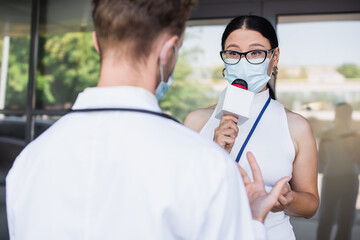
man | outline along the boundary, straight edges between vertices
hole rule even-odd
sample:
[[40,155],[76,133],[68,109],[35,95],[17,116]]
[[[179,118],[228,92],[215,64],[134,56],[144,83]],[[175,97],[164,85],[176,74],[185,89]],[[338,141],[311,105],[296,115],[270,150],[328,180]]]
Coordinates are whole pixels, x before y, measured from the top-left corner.
[[[16,160],[7,178],[7,204],[10,239],[229,239],[254,239],[254,232],[262,239],[265,234],[261,222],[276,200],[282,186],[287,179],[281,181],[270,195],[265,194],[260,172],[251,156],[250,161],[254,170],[254,182],[250,182],[244,173],[245,189],[236,165],[217,145],[199,137],[196,133],[162,115],[156,97],[160,99],[166,92],[179,49],[182,43],[185,23],[194,4],[194,0],[93,0],[93,14],[95,30],[94,40],[101,57],[101,68],[98,87],[87,89],[79,95],[73,107],[73,111],[62,118],[27,147]],[[250,212],[246,190],[253,208]],[[130,109],[144,109],[138,112]]]

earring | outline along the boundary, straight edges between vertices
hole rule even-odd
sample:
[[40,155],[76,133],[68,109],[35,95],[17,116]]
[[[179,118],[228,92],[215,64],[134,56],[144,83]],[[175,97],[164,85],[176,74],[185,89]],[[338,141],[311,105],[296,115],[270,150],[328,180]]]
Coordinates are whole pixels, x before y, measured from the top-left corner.
[[274,67],[273,67],[272,71],[272,75],[276,76],[278,73],[278,67],[276,66]]
[[225,73],[226,69],[224,67],[222,71],[222,76],[225,77]]

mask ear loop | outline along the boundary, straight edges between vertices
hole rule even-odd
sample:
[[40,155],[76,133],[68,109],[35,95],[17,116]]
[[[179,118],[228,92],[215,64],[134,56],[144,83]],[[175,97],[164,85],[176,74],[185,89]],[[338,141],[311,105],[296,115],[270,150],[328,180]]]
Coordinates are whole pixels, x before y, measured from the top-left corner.
[[163,47],[160,53],[159,59],[160,75],[161,79],[160,83],[164,81],[163,71],[162,62],[161,64],[162,60],[162,56],[166,47],[169,43],[169,41],[167,41]]
[[[163,67],[161,63],[162,57],[163,54],[166,47],[169,43],[169,41],[167,41],[163,47],[160,53],[159,59],[159,63],[160,73],[161,81],[159,82],[164,82],[164,80]],[[176,61],[178,56],[177,53],[177,49],[175,44],[174,47],[173,47],[174,49],[175,55]]]

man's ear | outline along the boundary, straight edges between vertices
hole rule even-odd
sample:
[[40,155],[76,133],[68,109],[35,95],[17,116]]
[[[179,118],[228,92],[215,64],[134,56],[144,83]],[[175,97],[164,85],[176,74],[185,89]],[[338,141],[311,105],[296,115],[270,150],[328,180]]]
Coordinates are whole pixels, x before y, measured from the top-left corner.
[[174,51],[174,46],[177,42],[179,39],[179,37],[175,35],[172,36],[168,38],[167,38],[164,44],[160,53],[161,58],[161,62],[160,64],[164,65],[166,64],[169,57],[173,55],[171,54],[175,54]]
[[93,32],[92,35],[93,43],[96,50],[100,55],[100,53],[99,47],[97,39],[96,32]]

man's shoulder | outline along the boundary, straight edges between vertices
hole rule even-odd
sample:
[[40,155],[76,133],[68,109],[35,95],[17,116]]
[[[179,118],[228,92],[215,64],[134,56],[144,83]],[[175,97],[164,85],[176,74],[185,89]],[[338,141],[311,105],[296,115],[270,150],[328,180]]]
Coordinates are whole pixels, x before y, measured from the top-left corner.
[[187,127],[183,125],[179,125],[173,133],[176,138],[174,141],[176,142],[176,147],[181,151],[186,151],[193,152],[194,157],[200,157],[206,161],[210,161],[210,159],[214,159],[216,161],[220,159],[225,160],[230,158],[229,154],[216,143],[213,141],[201,135],[197,132],[192,129]]

